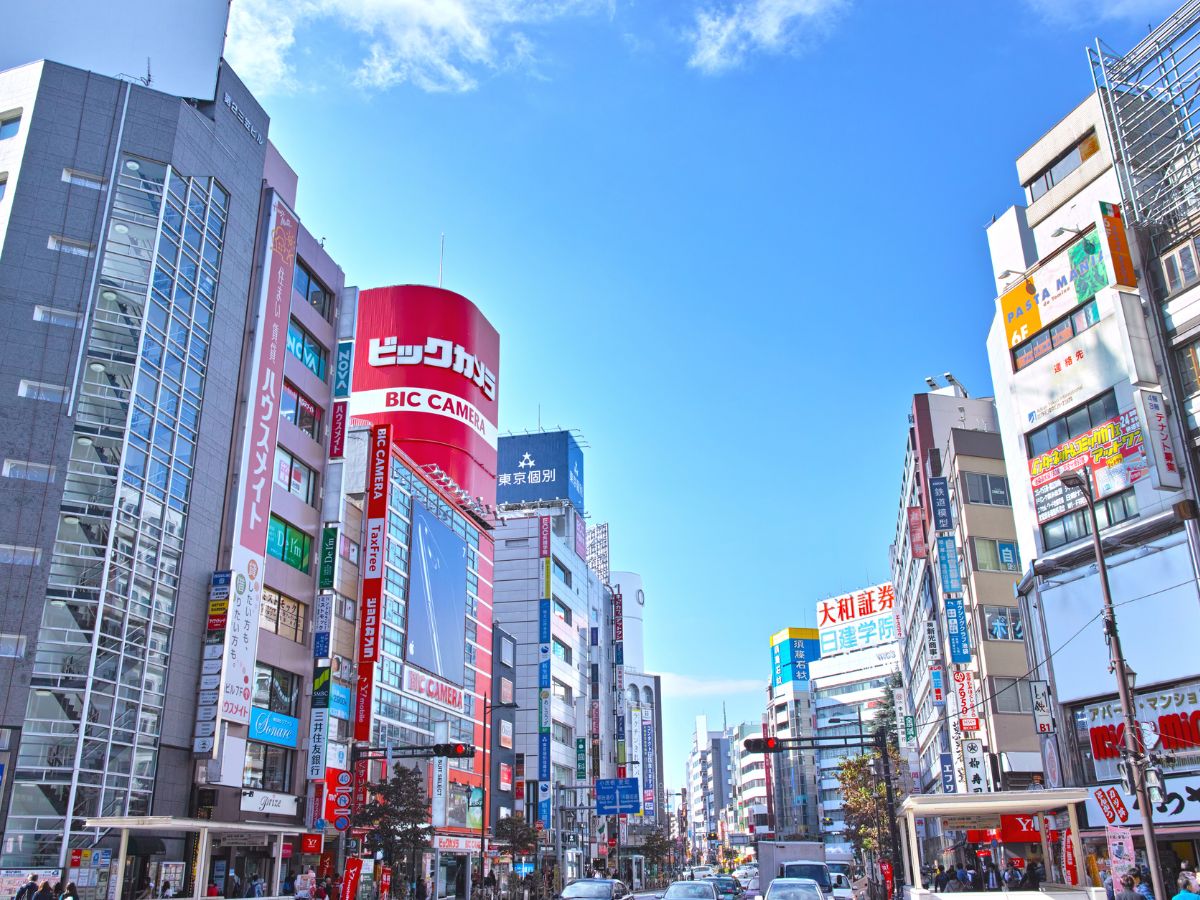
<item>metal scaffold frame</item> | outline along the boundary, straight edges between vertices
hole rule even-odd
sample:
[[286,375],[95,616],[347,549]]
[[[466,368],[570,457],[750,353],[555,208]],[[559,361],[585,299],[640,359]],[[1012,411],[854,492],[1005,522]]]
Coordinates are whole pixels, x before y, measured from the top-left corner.
[[1200,221],[1200,0],[1189,0],[1126,54],[1118,55],[1099,40],[1088,51],[1094,82],[1103,104],[1128,221],[1148,228],[1160,238],[1192,232]]

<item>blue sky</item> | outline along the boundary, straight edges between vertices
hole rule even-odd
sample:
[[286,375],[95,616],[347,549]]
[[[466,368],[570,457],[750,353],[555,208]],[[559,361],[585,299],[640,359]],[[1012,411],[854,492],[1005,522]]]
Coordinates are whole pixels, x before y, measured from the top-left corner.
[[446,232],[446,286],[473,298],[501,331],[501,430],[569,425],[587,437],[587,498],[592,520],[610,522],[614,567],[640,571],[647,585],[647,667],[666,673],[667,777],[678,788],[695,714],[757,719],[763,707],[770,632],[812,622],[816,599],[886,579],[910,402],[926,375],[952,371],[975,396],[991,393],[983,342],[994,303],[983,227],[1020,198],[1013,159],[1092,89],[1084,47],[1096,37],[1125,50],[1173,5],[1159,2],[951,2],[744,0],[741,5],[572,0],[234,0],[227,55],[269,108],[272,138],[301,176],[299,213],[358,285],[437,281],[439,234]]

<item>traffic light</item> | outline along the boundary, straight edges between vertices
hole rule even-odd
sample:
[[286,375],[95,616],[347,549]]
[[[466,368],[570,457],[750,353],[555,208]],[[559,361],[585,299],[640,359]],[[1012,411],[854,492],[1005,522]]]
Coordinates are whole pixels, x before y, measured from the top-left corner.
[[433,745],[433,755],[437,757],[460,758],[471,758],[475,756],[476,749],[474,746],[461,743],[448,743],[446,744],[437,744]]
[[834,820],[830,817],[822,817],[821,822],[822,826],[830,827],[834,824]]
[[1135,793],[1133,773],[1132,770],[1133,763],[1126,759],[1120,759],[1118,762],[1118,769],[1120,777],[1122,789],[1126,795],[1131,796]]
[[766,737],[764,738],[748,738],[744,740],[744,747],[745,751],[753,753],[778,753],[782,751],[783,747],[777,737]]

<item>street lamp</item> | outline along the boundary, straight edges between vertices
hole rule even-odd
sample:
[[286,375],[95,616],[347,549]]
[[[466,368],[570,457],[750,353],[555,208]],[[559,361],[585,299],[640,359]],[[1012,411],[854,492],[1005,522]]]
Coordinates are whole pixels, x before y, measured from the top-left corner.
[[489,696],[485,694],[483,700],[483,749],[481,808],[481,846],[479,875],[481,885],[485,875],[487,852],[488,802],[488,788],[490,772],[488,758],[488,751],[490,742],[489,731],[491,715],[498,709],[517,709],[519,705],[512,701],[495,704],[491,703]]
[[1124,733],[1125,755],[1130,765],[1133,785],[1142,819],[1142,831],[1153,890],[1156,897],[1167,897],[1162,882],[1153,818],[1153,807],[1150,801],[1145,776],[1145,759],[1138,749],[1138,726],[1131,688],[1132,676],[1122,652],[1098,522],[1090,479],[1081,471],[1074,471],[1061,476],[1059,480],[1064,487],[1076,489],[1082,496],[1088,509],[1093,546],[1101,590],[1103,606],[1102,615],[1105,637],[1110,649],[1110,670],[1116,675],[1120,704],[1125,724]]

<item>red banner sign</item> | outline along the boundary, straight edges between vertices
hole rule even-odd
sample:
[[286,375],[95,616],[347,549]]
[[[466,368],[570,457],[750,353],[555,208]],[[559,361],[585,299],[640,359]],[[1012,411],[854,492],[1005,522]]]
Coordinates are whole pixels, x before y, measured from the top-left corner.
[[301,837],[301,854],[320,854],[323,849],[323,842],[324,838],[322,834],[303,834]]
[[343,400],[334,402],[332,407],[329,455],[329,459],[339,459],[343,457],[348,416],[348,402]]
[[358,671],[355,710],[355,741],[369,741],[371,736],[371,714],[373,687],[373,663],[360,664]]
[[359,663],[373,663],[377,660],[380,635],[380,617],[382,602],[384,563],[390,480],[391,440],[390,425],[381,425],[373,428],[368,458],[367,484],[366,535],[362,573],[362,597],[360,602]]
[[356,900],[358,892],[358,886],[361,875],[363,859],[355,857],[351,857],[346,860],[340,900]]
[[924,529],[923,509],[919,506],[907,508],[907,517],[912,556],[914,558],[924,558],[927,556]]

